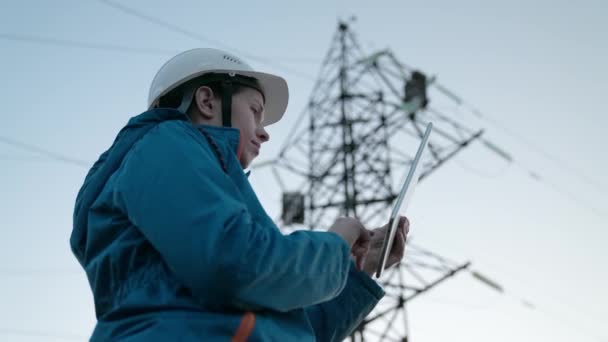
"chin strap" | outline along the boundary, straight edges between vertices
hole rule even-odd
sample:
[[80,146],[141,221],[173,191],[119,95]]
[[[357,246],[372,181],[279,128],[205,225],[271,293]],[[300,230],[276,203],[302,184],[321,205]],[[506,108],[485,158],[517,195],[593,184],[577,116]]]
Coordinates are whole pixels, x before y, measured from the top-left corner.
[[233,84],[231,80],[224,80],[222,83],[223,92],[222,97],[222,125],[225,127],[232,127],[231,122],[231,115],[233,88]]

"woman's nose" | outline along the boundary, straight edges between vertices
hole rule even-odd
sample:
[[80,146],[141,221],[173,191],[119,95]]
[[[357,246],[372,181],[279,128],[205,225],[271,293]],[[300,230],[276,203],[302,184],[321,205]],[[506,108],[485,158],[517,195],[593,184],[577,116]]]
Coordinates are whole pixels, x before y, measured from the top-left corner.
[[258,131],[258,136],[262,142],[266,142],[269,141],[270,137],[268,133],[265,129],[264,127],[260,127],[260,128]]

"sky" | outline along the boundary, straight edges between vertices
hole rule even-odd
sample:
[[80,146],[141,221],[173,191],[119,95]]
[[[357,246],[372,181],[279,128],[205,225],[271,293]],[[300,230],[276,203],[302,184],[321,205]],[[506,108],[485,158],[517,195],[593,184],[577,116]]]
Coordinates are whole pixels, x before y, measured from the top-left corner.
[[[195,47],[219,47],[240,55],[257,69],[282,75],[289,82],[291,97],[285,119],[269,128],[271,140],[260,159],[272,158],[305,105],[339,19],[357,17],[351,25],[366,52],[389,48],[404,62],[434,76],[466,101],[467,106],[443,108],[456,118],[485,129],[484,136],[514,157],[509,164],[475,143],[422,182],[408,211],[413,242],[459,263],[470,261],[473,268],[500,284],[506,291],[500,294],[463,272],[409,303],[408,316],[411,341],[461,340],[466,341],[608,341],[607,250],[608,224],[608,157],[604,150],[607,145],[608,107],[604,98],[608,92],[608,4],[603,1],[447,1],[237,1],[223,2],[132,0],[120,2],[149,18],[137,17],[101,0],[11,1],[0,2],[0,98],[3,105],[0,133],[0,280],[0,341],[85,341],[96,322],[87,279],[69,249],[74,200],[88,167],[110,144],[127,119],[144,111],[149,84],[159,67],[176,52]],[[261,169],[250,178],[271,218],[277,216],[280,208],[273,175]],[[31,151],[32,145],[71,159],[59,161]],[[469,114],[471,106],[483,113],[479,118]]]

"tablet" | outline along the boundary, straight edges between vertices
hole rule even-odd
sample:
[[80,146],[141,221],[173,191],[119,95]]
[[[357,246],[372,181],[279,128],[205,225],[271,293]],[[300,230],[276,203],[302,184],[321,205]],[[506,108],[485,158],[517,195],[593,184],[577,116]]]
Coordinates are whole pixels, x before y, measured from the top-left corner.
[[419,166],[424,151],[425,151],[432,128],[432,123],[428,123],[425,132],[419,145],[415,157],[412,162],[404,182],[401,187],[400,191],[394,202],[389,221],[389,228],[383,243],[380,262],[376,271],[376,278],[380,277],[386,265],[398,226],[399,218],[401,216],[405,213],[419,179],[419,173],[421,169]]

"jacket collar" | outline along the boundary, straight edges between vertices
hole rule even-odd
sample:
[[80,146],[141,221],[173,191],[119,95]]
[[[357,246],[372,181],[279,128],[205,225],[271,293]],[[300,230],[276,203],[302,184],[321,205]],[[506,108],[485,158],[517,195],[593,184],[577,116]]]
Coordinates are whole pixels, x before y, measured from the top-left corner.
[[211,136],[214,140],[226,142],[231,151],[233,151],[238,156],[238,152],[240,140],[240,130],[233,128],[221,127],[205,125],[194,125],[194,127],[200,130],[203,130]]
[[[181,120],[188,121],[184,114],[175,109],[169,108],[155,108],[132,118],[126,127],[135,127],[155,122],[160,122],[170,120]],[[239,142],[240,138],[240,130],[233,128],[221,127],[205,125],[193,125],[196,129],[201,129],[211,135],[213,139],[227,143],[231,151],[238,155]]]

